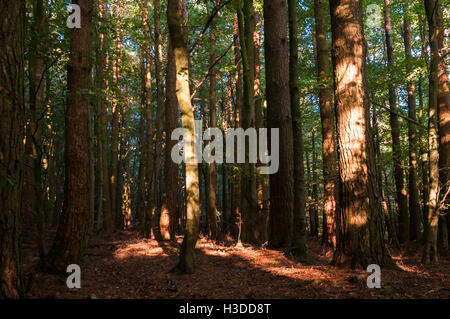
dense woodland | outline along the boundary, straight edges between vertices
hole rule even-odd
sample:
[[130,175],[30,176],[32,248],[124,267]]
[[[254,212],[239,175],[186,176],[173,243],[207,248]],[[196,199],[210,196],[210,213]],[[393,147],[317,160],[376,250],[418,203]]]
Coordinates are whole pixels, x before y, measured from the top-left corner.
[[[85,264],[92,246],[115,245],[124,236],[131,236],[147,247],[172,247],[177,261],[160,272],[194,276],[199,267],[199,244],[278,252],[299,264],[308,261],[315,245],[329,251],[327,267],[364,270],[370,264],[401,272],[401,266],[391,251],[414,252],[413,262],[430,268],[448,258],[450,220],[448,212],[450,197],[450,124],[449,55],[450,1],[446,0],[245,0],[111,0],[72,0],[81,9],[77,28],[77,8],[69,9],[70,0],[0,0],[0,298],[26,298],[38,274],[65,274],[68,264]],[[174,163],[170,152],[177,143],[170,134],[181,127],[194,134],[194,120],[202,120],[202,129],[217,128],[225,133],[228,128],[279,128],[279,170],[274,174],[261,174],[262,162],[249,163],[249,145],[245,149],[246,163]],[[182,151],[187,158],[197,157],[193,144],[186,143]],[[448,283],[449,266],[447,262],[444,280]]]

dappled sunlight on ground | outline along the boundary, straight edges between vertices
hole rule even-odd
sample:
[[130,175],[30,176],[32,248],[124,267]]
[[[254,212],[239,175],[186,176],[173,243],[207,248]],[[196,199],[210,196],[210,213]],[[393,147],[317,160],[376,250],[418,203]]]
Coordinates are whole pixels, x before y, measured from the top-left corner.
[[[382,270],[382,289],[368,289],[366,282],[368,273],[361,269],[357,270],[341,269],[327,265],[332,257],[332,251],[322,247],[319,241],[312,239],[308,241],[309,256],[305,262],[297,262],[289,255],[277,250],[267,249],[263,247],[235,246],[230,243],[215,244],[201,237],[197,243],[196,258],[197,268],[195,273],[190,275],[175,275],[168,272],[176,265],[178,252],[182,238],[178,238],[177,242],[162,242],[141,238],[134,232],[117,233],[111,238],[96,238],[92,240],[81,265],[81,289],[68,289],[65,283],[66,277],[37,273],[28,297],[35,298],[296,298],[450,298],[450,259],[446,256],[441,257],[439,264],[425,267],[420,264],[420,253],[415,251],[415,247],[409,247],[407,252],[390,252],[402,271]],[[28,268],[38,258],[28,253]]]

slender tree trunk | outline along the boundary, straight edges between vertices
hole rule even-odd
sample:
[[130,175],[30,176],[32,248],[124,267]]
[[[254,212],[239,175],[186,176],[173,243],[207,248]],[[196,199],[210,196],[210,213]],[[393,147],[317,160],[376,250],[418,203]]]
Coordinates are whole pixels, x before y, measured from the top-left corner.
[[436,7],[438,4],[438,0],[424,0],[429,29],[429,39],[431,55],[430,67],[429,102],[429,126],[428,130],[429,156],[429,184],[428,213],[427,222],[425,230],[425,236],[424,250],[422,260],[423,264],[433,263],[437,261],[437,244],[438,222],[439,209],[438,205],[439,199],[439,149],[438,124],[438,94],[439,90],[438,75],[439,70],[438,31],[436,19]]
[[105,231],[109,233],[113,232],[118,208],[117,203],[118,178],[117,174],[118,170],[118,160],[119,134],[120,102],[120,70],[122,49],[121,30],[122,25],[121,21],[123,8],[122,0],[118,0],[116,9],[117,23],[115,46],[115,55],[112,68],[113,76],[112,84],[113,86],[113,99],[111,104],[112,108],[111,133],[111,146],[109,178],[110,182],[110,189],[111,211],[110,218],[105,225]]
[[330,246],[335,246],[336,242],[335,231],[335,220],[337,208],[337,158],[335,149],[334,122],[335,124],[334,111],[332,106],[331,93],[331,79],[329,75],[329,65],[328,60],[329,58],[324,11],[324,0],[314,0],[314,6],[316,33],[317,63],[317,67],[319,87],[319,101],[322,130],[323,173],[324,180],[323,211],[323,234],[322,239],[324,243]]
[[[390,120],[392,140],[394,171],[399,218],[399,240],[401,244],[407,243],[409,239],[409,215],[408,210],[406,189],[404,183],[402,163],[399,127],[398,116],[394,113],[397,113],[396,96],[396,87],[392,80],[389,86],[389,103],[391,111],[390,114]],[[384,12],[386,41],[388,64],[390,71],[390,77],[394,78],[393,72],[394,64],[394,52],[392,36],[390,10],[390,0],[384,0]]]
[[88,0],[73,1],[81,7],[81,28],[72,28],[67,80],[68,88],[65,118],[65,185],[63,210],[53,244],[48,256],[47,265],[57,271],[65,272],[67,265],[79,262],[82,257],[84,247],[88,233],[89,213],[89,167],[90,163],[89,154],[89,83],[91,66],[89,62],[91,38],[92,2]]
[[182,127],[186,130],[183,138],[185,143],[184,151],[186,162],[185,166],[186,178],[187,205],[186,224],[185,233],[180,252],[180,259],[173,271],[184,273],[193,273],[195,266],[195,246],[198,238],[200,213],[200,206],[198,168],[193,140],[195,131],[193,108],[191,103],[189,83],[189,55],[185,31],[182,26],[182,1],[178,0],[168,0],[167,9],[167,18],[169,29],[170,37],[174,52],[177,74],[176,92],[181,112]]
[[292,117],[294,169],[294,192],[293,223],[294,225],[292,251],[295,256],[301,260],[305,260],[307,252],[306,241],[306,208],[304,178],[304,163],[303,156],[304,150],[302,132],[302,125],[298,89],[298,53],[297,8],[297,2],[294,0],[288,0],[289,45],[289,79],[290,101],[290,106]]
[[[157,92],[156,93],[157,106],[156,119],[156,147],[154,157],[154,179],[152,185],[152,190],[155,201],[152,208],[154,212],[153,214],[156,218],[156,212],[160,212],[161,203],[162,175],[163,147],[164,115],[165,111],[164,96],[164,85],[162,79],[162,38],[160,12],[160,0],[154,0],[154,23],[155,55],[155,76]],[[158,224],[158,220],[154,218],[154,222],[152,222],[153,228]]]
[[281,0],[271,1],[264,1],[265,60],[266,64],[266,91],[268,111],[268,129],[274,128],[279,129],[279,171],[270,175],[270,200],[269,235],[268,245],[272,248],[290,248],[292,244],[293,232],[293,223],[294,195],[293,138],[290,95],[289,88],[289,52],[286,29],[287,19],[287,13],[286,2]]
[[318,188],[317,165],[317,156],[316,149],[315,128],[313,128],[311,133],[312,133],[312,176],[312,204],[311,202],[313,214],[311,214],[311,218],[314,218],[314,228],[312,228],[311,233],[312,236],[319,238],[319,215],[318,200],[319,202],[318,195]]
[[[234,125],[235,128],[241,127],[241,113],[243,106],[243,93],[242,82],[240,45],[237,14],[235,12],[233,23],[234,60],[235,64],[235,81],[236,93]],[[242,224],[241,197],[240,185],[241,175],[241,167],[235,165],[233,171],[233,204],[232,213],[233,211],[232,220],[232,229],[231,234],[240,244],[240,237]]]
[[[254,28],[254,10],[253,1],[244,1],[242,6],[237,9],[240,46],[243,70],[243,100],[240,121],[241,126],[244,130],[255,126],[255,102],[254,83],[255,79],[254,70],[254,44],[253,40]],[[247,142],[245,148],[245,162],[242,166],[241,187],[241,205],[242,227],[241,238],[243,242],[255,244],[259,244],[259,235],[257,231],[257,209],[256,184],[255,165],[249,162],[249,150]]]
[[23,298],[22,273],[21,269],[20,234],[21,236],[20,221],[22,173],[22,158],[24,150],[23,143],[24,132],[23,128],[25,115],[24,92],[24,33],[25,1],[18,1],[0,0],[0,7],[2,17],[0,24],[0,41],[6,45],[0,46],[0,173],[0,254],[1,258],[0,267],[0,298]]
[[339,164],[339,209],[337,223],[337,247],[333,260],[334,265],[349,264],[352,268],[361,266],[365,269],[367,265],[375,263],[382,267],[391,261],[385,249],[382,219],[382,209],[378,199],[378,189],[376,177],[376,168],[371,135],[368,123],[367,104],[365,81],[365,69],[366,51],[363,32],[362,9],[362,1],[346,0],[330,0],[331,23],[332,29],[332,56],[334,76],[334,89],[338,144]]
[[[418,168],[417,151],[417,136],[415,124],[408,120],[409,152],[409,204],[410,226],[410,240],[417,240],[421,238],[420,229],[421,224],[420,211],[417,172]],[[408,4],[404,4],[404,38],[405,54],[407,62],[407,76],[409,77],[412,70],[410,66],[412,65],[411,44],[411,34],[409,16],[409,9]],[[413,80],[407,82],[408,100],[408,117],[416,121],[415,85]]]
[[[209,128],[216,128],[216,70],[214,65],[216,58],[215,52],[216,38],[215,30],[216,30],[214,19],[210,26],[210,65],[212,65],[209,72],[210,76],[209,77],[210,82],[209,91],[209,111],[210,119]],[[208,222],[210,239],[215,241],[218,237],[218,233],[216,200],[217,179],[216,164],[214,162],[209,164],[209,185],[208,192],[209,190],[208,199]]]
[[167,239],[167,231],[168,229],[170,239],[175,240],[176,232],[178,224],[178,201],[177,197],[178,191],[178,167],[172,160],[171,155],[171,151],[177,142],[171,139],[171,133],[176,129],[178,122],[178,105],[176,93],[176,68],[172,46],[169,41],[166,75],[166,89],[165,112],[165,117],[166,143],[164,173],[164,185],[162,199],[162,204],[160,222],[161,236]]

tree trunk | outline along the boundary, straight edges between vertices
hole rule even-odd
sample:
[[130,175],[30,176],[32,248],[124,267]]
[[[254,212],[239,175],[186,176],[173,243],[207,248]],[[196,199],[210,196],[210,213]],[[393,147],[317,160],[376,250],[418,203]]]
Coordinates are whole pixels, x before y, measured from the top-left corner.
[[307,255],[306,238],[306,208],[304,180],[304,163],[303,156],[304,150],[302,132],[302,125],[298,89],[298,49],[297,4],[296,0],[288,0],[289,45],[289,80],[290,102],[290,108],[292,116],[293,142],[294,170],[294,194],[293,223],[294,225],[292,251],[295,256],[301,260],[305,260]]
[[[255,79],[254,70],[254,44],[253,40],[254,28],[254,10],[253,1],[244,1],[243,6],[238,8],[238,24],[240,45],[243,70],[243,100],[242,109],[240,115],[240,125],[244,130],[255,126],[255,102],[254,83]],[[245,163],[241,165],[242,170],[241,187],[241,205],[242,229],[241,238],[244,243],[259,244],[259,235],[257,231],[257,209],[256,184],[255,165],[249,162],[249,150],[247,142],[245,148]]]
[[[409,152],[409,195],[410,229],[410,240],[419,240],[421,236],[420,229],[421,224],[419,198],[418,193],[418,185],[417,172],[418,168],[417,151],[417,136],[415,124],[408,120]],[[412,63],[411,45],[411,34],[409,16],[409,9],[408,4],[404,4],[404,38],[405,54],[407,62],[407,77],[409,77],[412,71],[411,67]],[[414,81],[410,80],[407,84],[408,98],[408,117],[411,119],[416,120],[415,87]]]
[[[286,2],[281,0],[271,1],[264,1],[265,60],[266,66],[266,88],[268,129],[274,128],[279,129],[279,171],[270,175],[270,200],[269,233],[268,245],[273,248],[290,248],[292,244],[293,232],[293,220],[294,198],[293,136],[291,110],[291,102],[289,88],[289,52],[286,28],[287,18]],[[268,143],[271,144],[271,136]]]
[[168,0],[167,11],[167,19],[169,27],[170,38],[174,51],[177,75],[176,91],[181,113],[182,126],[186,131],[183,138],[185,144],[184,151],[186,162],[185,166],[186,176],[187,207],[186,224],[184,238],[181,246],[179,263],[174,269],[175,272],[186,273],[193,273],[195,266],[195,246],[198,238],[200,214],[198,166],[193,141],[195,130],[193,108],[191,102],[189,83],[189,55],[185,31],[182,26],[182,1],[178,0]]
[[67,80],[68,90],[65,117],[65,177],[63,210],[54,241],[47,260],[47,266],[56,271],[65,273],[67,265],[79,262],[82,256],[88,230],[89,216],[89,167],[90,163],[89,154],[89,93],[90,71],[91,67],[89,62],[91,38],[92,2],[88,0],[73,1],[81,7],[81,28],[72,28]]
[[390,259],[385,249],[382,219],[382,209],[378,199],[378,189],[376,177],[376,169],[373,151],[372,138],[368,123],[367,104],[365,81],[365,67],[366,51],[363,32],[362,9],[362,1],[346,0],[330,0],[330,5],[332,32],[332,55],[334,78],[335,109],[337,121],[337,131],[339,155],[339,209],[337,221],[337,247],[332,262],[337,265],[348,264],[353,268],[360,266],[365,269],[367,265],[375,263],[382,267],[389,263]]
[[[395,113],[397,113],[396,98],[396,88],[395,83],[391,82],[389,86],[390,121],[391,129],[392,141],[394,172],[399,218],[399,240],[401,244],[406,244],[409,239],[409,217],[406,191],[404,183],[402,163],[399,126],[398,117]],[[394,53],[392,36],[390,10],[390,0],[384,0],[384,11],[386,43],[387,51],[388,64],[390,71],[390,78],[394,78],[393,70],[394,66]]]
[[[212,65],[209,71],[210,76],[209,77],[210,82],[209,91],[209,111],[210,119],[209,128],[216,128],[216,71],[214,65],[216,61],[215,49],[216,41],[215,28],[216,30],[214,18],[210,26],[210,65]],[[216,240],[218,237],[218,233],[216,200],[217,180],[216,164],[214,162],[209,164],[209,183],[208,192],[209,190],[208,199],[208,217],[209,235],[211,240]]]
[[439,197],[439,154],[438,150],[439,146],[438,127],[438,94],[439,90],[438,75],[439,70],[438,31],[436,19],[436,7],[439,0],[424,0],[429,29],[429,40],[431,53],[429,87],[429,126],[428,130],[429,156],[429,190],[427,219],[427,223],[425,229],[425,236],[424,250],[422,260],[423,264],[433,263],[437,261],[437,245],[438,219],[439,211],[438,207]]
[[171,151],[178,141],[171,140],[171,133],[176,129],[178,122],[178,105],[176,93],[176,68],[172,46],[169,41],[166,75],[166,89],[165,116],[166,143],[164,173],[164,184],[162,198],[162,204],[160,220],[160,229],[162,238],[175,240],[176,232],[178,224],[178,183],[177,179],[178,175],[178,168],[171,158]]
[[0,298],[23,298],[20,243],[20,213],[22,174],[22,158],[24,150],[23,143],[24,132],[23,128],[25,115],[24,94],[24,29],[25,1],[17,1],[1,0],[0,5],[2,16],[0,23],[0,41],[6,45],[0,46],[0,165],[0,252],[1,259],[0,268]]
[[335,228],[335,219],[337,208],[337,158],[335,148],[334,124],[335,120],[331,97],[331,80],[329,74],[329,65],[328,60],[329,58],[324,11],[324,0],[314,0],[315,25],[316,29],[317,66],[319,89],[319,101],[322,131],[323,172],[324,183],[323,208],[323,229],[322,242],[332,247],[336,245]]

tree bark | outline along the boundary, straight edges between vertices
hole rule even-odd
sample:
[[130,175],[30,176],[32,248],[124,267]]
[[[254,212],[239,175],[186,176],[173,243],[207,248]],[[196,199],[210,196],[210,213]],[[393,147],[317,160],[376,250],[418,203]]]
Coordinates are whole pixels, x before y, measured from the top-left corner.
[[72,2],[79,5],[81,9],[81,28],[74,28],[71,32],[70,54],[68,66],[67,84],[68,88],[65,118],[65,177],[63,210],[53,244],[48,256],[47,265],[50,269],[65,273],[67,265],[79,262],[82,257],[84,247],[88,233],[89,213],[89,166],[90,162],[89,155],[89,87],[91,66],[89,61],[91,40],[91,25],[93,5],[90,0],[80,0]]
[[[279,128],[279,171],[270,175],[270,200],[269,233],[268,245],[273,248],[290,248],[292,244],[293,234],[294,184],[294,171],[293,136],[291,110],[291,102],[289,88],[289,52],[286,28],[287,20],[287,14],[286,1],[278,0],[264,3],[265,62],[266,66],[266,87],[268,128]],[[271,137],[269,137],[269,146],[271,143]]]
[[200,213],[198,166],[196,162],[196,155],[194,149],[194,144],[192,140],[195,132],[194,117],[190,94],[189,81],[189,55],[187,43],[187,37],[182,26],[182,0],[168,0],[167,11],[167,19],[169,27],[170,38],[174,51],[177,75],[177,79],[176,90],[181,112],[182,127],[186,129],[186,133],[183,138],[185,143],[184,151],[186,162],[185,166],[186,178],[187,205],[186,224],[184,237],[180,251],[179,262],[173,271],[183,273],[192,273],[195,268],[195,246],[198,238]]
[[349,265],[353,268],[358,267],[366,268],[370,264],[374,263],[382,267],[391,261],[385,249],[382,219],[382,210],[379,200],[372,141],[368,123],[367,90],[365,84],[365,69],[366,51],[363,32],[362,9],[362,1],[344,0],[330,0],[331,23],[332,29],[332,55],[334,78],[334,89],[338,144],[339,164],[339,209],[337,221],[337,247],[333,259],[333,264],[340,265]]
[[20,225],[21,191],[23,168],[22,156],[24,151],[23,142],[24,132],[23,128],[25,115],[24,92],[24,33],[25,1],[16,1],[0,0],[0,7],[2,17],[0,24],[0,40],[4,45],[0,46],[0,177],[0,254],[1,258],[0,267],[0,298],[23,298],[22,272],[21,267],[20,237],[21,233]]
[[[389,103],[391,112],[390,113],[390,120],[392,140],[394,175],[399,216],[399,238],[400,244],[406,244],[409,240],[409,217],[406,191],[404,183],[401,152],[398,116],[394,113],[397,113],[396,96],[396,87],[394,81],[392,80],[389,86]],[[390,0],[384,0],[384,11],[386,43],[388,64],[390,71],[390,75],[391,79],[394,78],[393,70],[394,66],[394,52],[392,36],[390,10]]]
[[314,0],[314,6],[317,56],[317,74],[319,86],[319,101],[322,131],[323,172],[324,184],[323,207],[323,232],[322,239],[323,243],[333,247],[336,245],[335,228],[335,220],[337,208],[337,158],[335,148],[335,133],[334,135],[335,122],[334,111],[332,106],[331,91],[330,87],[331,83],[331,79],[329,75],[329,58],[324,11],[324,0]]

